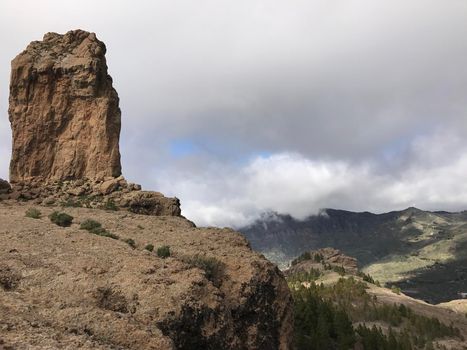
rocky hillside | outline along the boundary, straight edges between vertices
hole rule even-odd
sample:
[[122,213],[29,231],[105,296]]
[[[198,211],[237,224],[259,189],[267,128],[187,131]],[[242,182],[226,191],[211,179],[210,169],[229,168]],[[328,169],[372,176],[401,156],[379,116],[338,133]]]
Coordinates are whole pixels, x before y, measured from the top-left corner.
[[285,271],[295,302],[295,337],[297,350],[322,349],[356,349],[363,350],[386,349],[391,350],[452,349],[461,350],[467,348],[467,321],[464,310],[459,303],[451,303],[435,306],[405,295],[396,287],[390,289],[382,287],[369,275],[355,269],[356,260],[330,247],[313,251],[307,251],[294,261],[291,267]]
[[[34,207],[37,211],[31,210],[31,204],[12,201],[0,201],[0,343],[0,347],[15,349],[29,348],[114,349],[290,349],[292,325],[291,298],[285,281],[277,267],[252,251],[248,243],[240,234],[228,229],[199,229],[181,217],[139,215],[125,211],[107,211],[98,209]],[[74,218],[69,227],[61,227],[52,222],[48,216],[57,209],[70,215]],[[89,226],[89,219],[101,224],[96,224]]]
[[358,259],[360,267],[382,283],[397,284],[409,295],[434,303],[460,298],[467,289],[467,212],[455,213],[423,211],[415,208],[409,208],[402,211],[391,212],[377,215],[368,212],[358,213],[339,210],[327,209],[319,215],[309,217],[301,222],[286,215],[267,215],[250,226],[240,229],[251,242],[253,248],[265,254],[268,258],[284,267],[292,260],[306,250],[331,246],[341,250],[345,253]]

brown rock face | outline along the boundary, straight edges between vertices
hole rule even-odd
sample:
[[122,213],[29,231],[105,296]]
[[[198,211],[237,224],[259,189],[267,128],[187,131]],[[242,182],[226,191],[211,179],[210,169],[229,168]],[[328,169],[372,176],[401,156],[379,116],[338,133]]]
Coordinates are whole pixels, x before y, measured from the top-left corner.
[[[74,217],[73,224],[65,229],[55,225],[46,217],[56,209],[45,206],[35,206],[43,214],[40,219],[25,218],[25,212],[30,206],[23,202],[15,204],[0,202],[0,348],[23,349],[72,349],[197,350],[292,350],[293,320],[293,304],[287,284],[279,270],[262,256],[252,251],[244,237],[230,229],[196,228],[187,220],[174,216],[160,217],[82,208],[65,208],[66,212]],[[98,221],[108,231],[120,237],[116,239],[100,236],[81,229],[79,224],[90,218]],[[152,243],[156,248],[165,245],[170,246],[170,256],[165,259],[143,248]],[[124,242],[128,239],[134,240],[134,247]]]
[[9,117],[13,133],[13,148],[10,169],[10,183],[23,181],[34,182],[47,182],[51,180],[63,180],[87,178],[94,179],[119,176],[121,172],[119,145],[121,118],[118,94],[112,86],[112,78],[108,75],[105,55],[106,47],[93,33],[77,30],[62,35],[51,33],[46,34],[42,41],[34,41],[12,61],[9,104]]

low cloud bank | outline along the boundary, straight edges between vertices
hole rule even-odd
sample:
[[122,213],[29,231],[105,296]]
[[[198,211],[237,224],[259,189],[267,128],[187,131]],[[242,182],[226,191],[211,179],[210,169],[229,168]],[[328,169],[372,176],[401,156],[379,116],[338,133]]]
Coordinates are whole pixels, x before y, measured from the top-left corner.
[[323,160],[313,160],[296,153],[280,153],[252,158],[237,169],[220,164],[213,165],[190,175],[181,173],[177,175],[175,169],[160,179],[158,185],[162,190],[166,189],[181,198],[183,213],[199,225],[233,226],[238,227],[249,224],[263,213],[269,211],[289,214],[300,219],[319,212],[320,208],[338,208],[357,211],[385,212],[413,206],[430,210],[460,210],[467,209],[467,183],[464,178],[467,173],[467,147],[463,147],[459,138],[453,137],[451,133],[441,133],[428,137],[417,138],[404,153],[406,158],[402,160],[395,157],[386,163],[367,161],[359,163],[351,163],[347,161]]

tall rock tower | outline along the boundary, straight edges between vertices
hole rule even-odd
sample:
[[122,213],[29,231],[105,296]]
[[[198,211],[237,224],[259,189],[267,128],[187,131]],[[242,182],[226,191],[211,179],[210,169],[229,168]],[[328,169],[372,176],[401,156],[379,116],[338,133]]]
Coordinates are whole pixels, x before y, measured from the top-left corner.
[[121,172],[119,145],[119,138],[121,126],[121,117],[118,94],[112,86],[112,79],[108,74],[105,56],[106,50],[104,43],[98,40],[95,34],[76,29],[63,35],[52,33],[45,34],[43,41],[34,41],[12,61],[9,102],[9,117],[13,134],[13,146],[10,167],[10,182],[42,182],[88,178],[95,179],[120,176]]

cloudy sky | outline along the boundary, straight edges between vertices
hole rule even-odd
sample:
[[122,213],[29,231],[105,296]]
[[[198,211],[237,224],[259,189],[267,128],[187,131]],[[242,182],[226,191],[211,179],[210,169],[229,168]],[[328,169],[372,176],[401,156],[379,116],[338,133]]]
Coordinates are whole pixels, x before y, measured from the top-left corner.
[[257,0],[77,1],[1,0],[0,8],[0,177],[8,178],[11,138],[7,112],[10,60],[33,40],[40,40],[45,32],[63,32],[79,28],[94,32],[107,45],[109,70],[121,99],[122,119],[121,151],[124,174],[128,180],[181,199],[183,213],[200,225],[242,225],[252,221],[262,212],[272,210],[302,218],[326,207],[379,212],[414,206],[424,209],[467,210],[467,0],[295,0],[291,1]]

